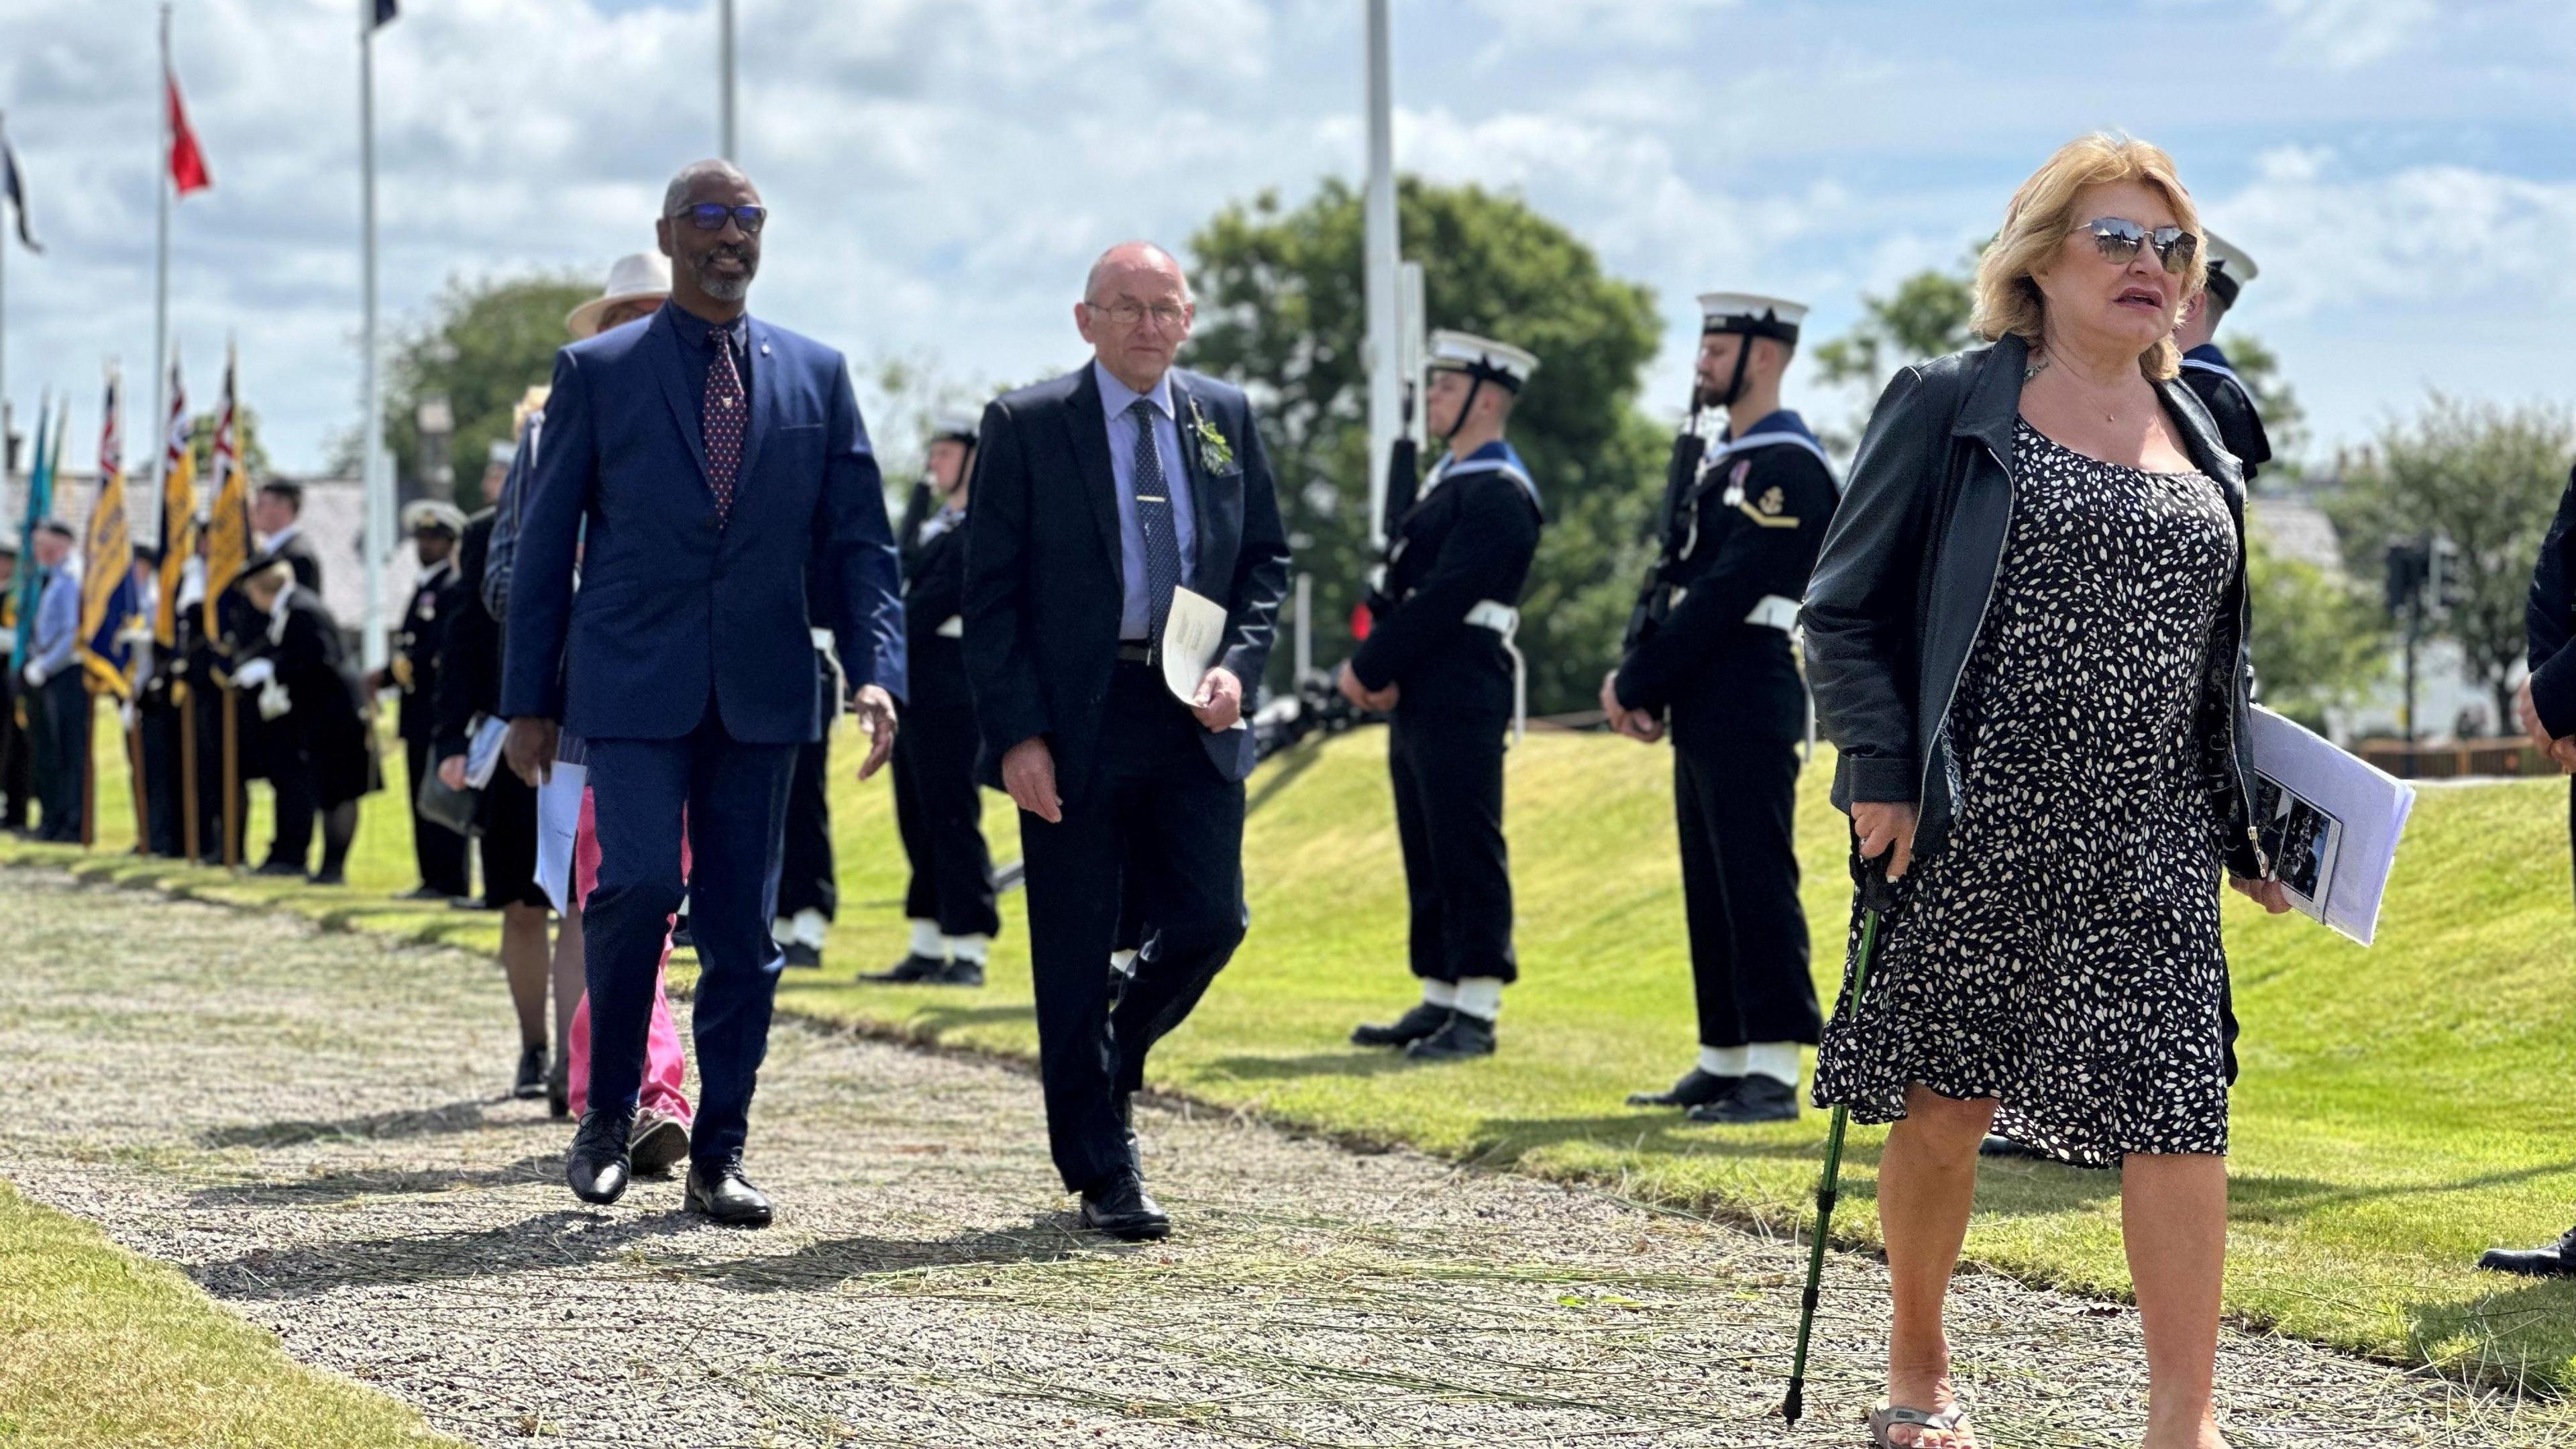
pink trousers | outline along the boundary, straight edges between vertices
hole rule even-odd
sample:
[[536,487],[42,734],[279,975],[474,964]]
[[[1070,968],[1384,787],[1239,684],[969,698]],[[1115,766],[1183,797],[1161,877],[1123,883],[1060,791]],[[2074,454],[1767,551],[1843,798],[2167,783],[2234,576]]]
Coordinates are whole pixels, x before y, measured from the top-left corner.
[[[639,1106],[675,1117],[684,1127],[692,1121],[693,1109],[683,1091],[684,1057],[663,981],[672,948],[666,931],[656,985]],[[590,1044],[590,1018],[586,992],[575,1010],[569,1033],[570,1107],[576,1119],[586,1111]],[[585,904],[596,883],[601,857],[595,826],[595,808],[591,794],[585,789],[575,846],[575,900]],[[691,868],[685,831],[681,848],[684,880]]]

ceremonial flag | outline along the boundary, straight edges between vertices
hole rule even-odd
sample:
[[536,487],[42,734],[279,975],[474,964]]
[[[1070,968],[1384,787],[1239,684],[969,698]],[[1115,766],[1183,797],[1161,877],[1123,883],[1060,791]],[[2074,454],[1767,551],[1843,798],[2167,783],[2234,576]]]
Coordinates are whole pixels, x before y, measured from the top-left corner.
[[179,360],[174,352],[168,376],[169,402],[164,457],[162,464],[159,585],[154,622],[155,641],[164,651],[176,648],[180,595],[187,565],[193,558],[196,541],[194,461]]
[[52,477],[48,459],[50,399],[40,400],[36,438],[23,523],[20,534],[22,558],[15,575],[15,588],[18,596],[14,659],[24,662],[30,658],[34,624],[43,585],[41,571],[34,566],[33,549],[38,526],[50,513]]
[[211,177],[201,150],[187,120],[175,74],[165,68],[168,125],[171,139],[168,163],[171,179],[176,193],[183,196],[195,190],[211,188]]
[[215,495],[207,528],[206,583],[204,626],[207,639],[220,641],[223,636],[219,605],[223,595],[246,569],[253,543],[249,516],[250,488],[239,463],[236,436],[236,358],[228,352],[211,461],[211,477]]
[[17,234],[28,251],[41,254],[43,249],[32,236],[29,222],[25,180],[13,149],[4,132],[0,132],[0,199],[16,209]]
[[75,652],[100,690],[124,699],[132,698],[134,665],[132,638],[139,610],[132,572],[133,554],[121,452],[119,378],[112,367],[107,378],[98,466],[98,492],[85,529],[80,626]]

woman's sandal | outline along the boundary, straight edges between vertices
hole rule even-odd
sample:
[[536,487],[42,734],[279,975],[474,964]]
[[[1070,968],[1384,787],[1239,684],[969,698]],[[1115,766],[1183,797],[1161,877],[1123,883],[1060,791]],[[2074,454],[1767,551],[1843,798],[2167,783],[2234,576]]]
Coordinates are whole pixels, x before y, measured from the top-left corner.
[[[1873,1449],[1975,1449],[1977,1441],[1964,1404],[1957,1403],[1937,1413],[1882,1403],[1870,1412],[1867,1420]],[[1900,1445],[1890,1437],[1890,1430],[1899,1426],[1912,1427],[1919,1431],[1911,1445]]]

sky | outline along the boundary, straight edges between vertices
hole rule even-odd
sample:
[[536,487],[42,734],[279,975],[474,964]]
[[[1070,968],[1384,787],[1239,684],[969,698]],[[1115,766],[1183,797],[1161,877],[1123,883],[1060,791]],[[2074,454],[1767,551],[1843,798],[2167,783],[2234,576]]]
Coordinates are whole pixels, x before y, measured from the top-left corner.
[[[2430,390],[2507,403],[2576,397],[2563,335],[2576,290],[2576,7],[2557,0],[1959,0],[1940,4],[1754,0],[1395,0],[1396,153],[1403,171],[1514,192],[1585,239],[1611,272],[1652,286],[1666,327],[1642,396],[1661,413],[1679,408],[1703,289],[1768,291],[1811,303],[1811,339],[1847,329],[1864,298],[1922,267],[1953,264],[1997,225],[2009,193],[2057,144],[2087,129],[2119,128],[2171,149],[2208,222],[2263,269],[2229,321],[2272,346],[2310,415],[2316,459],[2414,410]],[[1273,188],[1290,204],[1363,167],[1362,0],[740,0],[741,159],[774,211],[753,310],[841,348],[862,366],[904,358],[961,389],[1033,379],[1082,360],[1070,313],[1091,257],[1133,235],[1181,245],[1220,206]],[[387,332],[418,326],[448,282],[556,269],[596,277],[620,253],[648,248],[663,181],[717,144],[714,0],[407,0],[376,46],[382,293]],[[357,0],[176,0],[175,65],[216,184],[174,208],[170,315],[194,400],[211,398],[228,336],[278,468],[319,470],[361,411]],[[6,257],[6,387],[24,419],[43,387],[75,398],[75,467],[91,461],[102,364],[122,360],[130,457],[149,435],[156,118],[152,5],[145,0],[0,0],[0,100],[46,254]],[[1865,401],[1792,372],[1789,403],[1840,421]]]

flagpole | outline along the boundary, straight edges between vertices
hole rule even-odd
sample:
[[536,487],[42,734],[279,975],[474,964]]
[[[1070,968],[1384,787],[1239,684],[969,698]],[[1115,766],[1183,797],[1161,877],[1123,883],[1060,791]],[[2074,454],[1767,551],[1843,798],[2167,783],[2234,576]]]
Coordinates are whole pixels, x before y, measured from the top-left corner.
[[[173,140],[169,99],[171,64],[170,45],[172,8],[165,2],[160,9],[160,53],[163,84],[159,101],[159,151],[154,169],[156,195],[155,406],[152,418],[161,419],[167,407],[167,319],[169,240],[173,182],[170,165]],[[153,494],[159,499],[166,460],[155,464]]]
[[362,664],[369,673],[384,667],[388,650],[384,616],[384,568],[389,526],[383,497],[384,449],[378,351],[378,278],[375,141],[373,117],[372,41],[376,25],[375,0],[359,0],[363,288],[362,369],[364,401],[362,466],[363,534],[365,593],[362,636]]
[[[6,321],[7,317],[5,277],[8,240],[6,234],[0,234],[0,482],[4,482],[9,470],[8,434],[10,415],[6,382]],[[6,116],[5,109],[0,109],[0,155],[13,154],[7,144]],[[32,540],[23,540],[22,547],[32,548]]]
[[1392,141],[1390,0],[1370,0],[1367,7],[1366,72],[1368,168],[1364,198],[1364,276],[1366,315],[1366,373],[1370,448],[1366,463],[1369,499],[1368,523],[1372,548],[1383,547],[1387,459],[1402,428],[1402,383],[1399,365],[1398,273],[1400,248]]
[[719,0],[720,45],[720,156],[729,162],[737,159],[735,0]]

